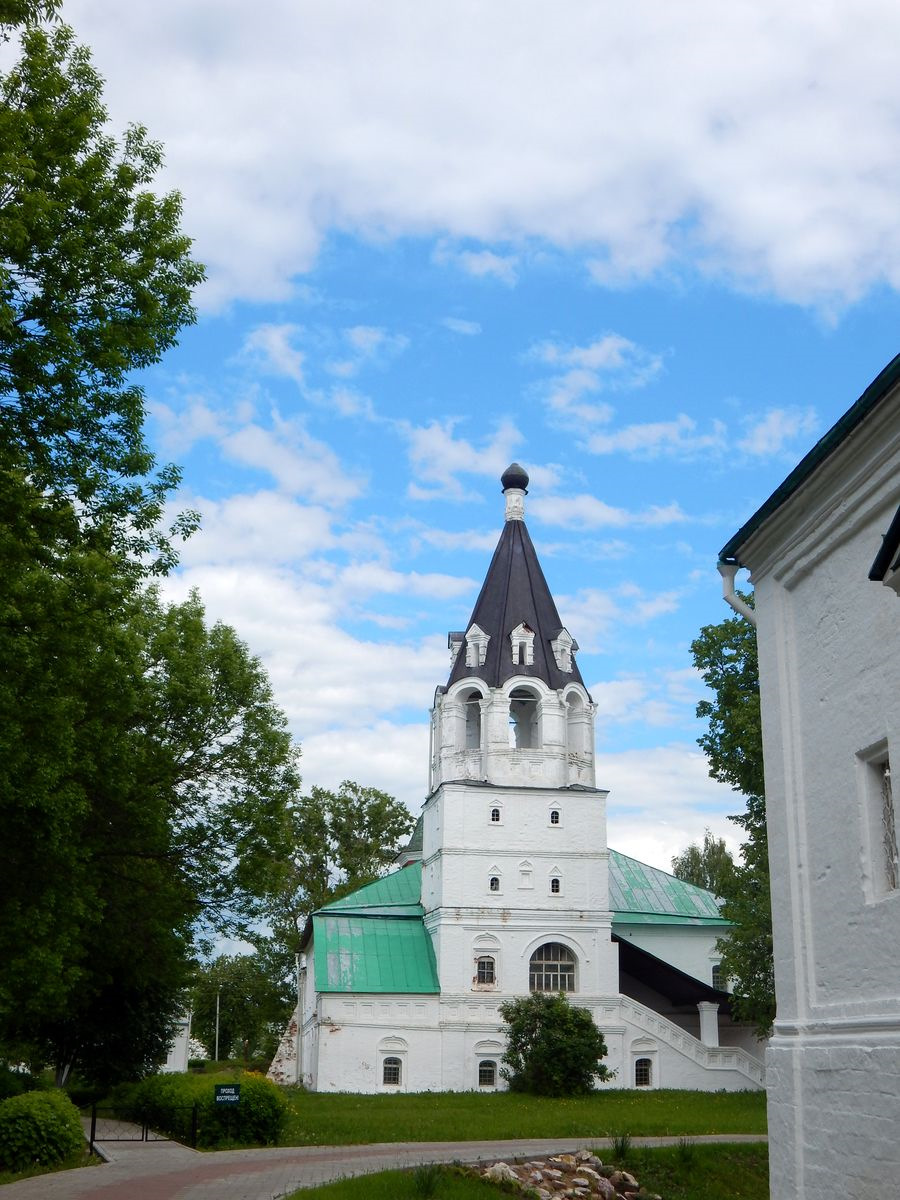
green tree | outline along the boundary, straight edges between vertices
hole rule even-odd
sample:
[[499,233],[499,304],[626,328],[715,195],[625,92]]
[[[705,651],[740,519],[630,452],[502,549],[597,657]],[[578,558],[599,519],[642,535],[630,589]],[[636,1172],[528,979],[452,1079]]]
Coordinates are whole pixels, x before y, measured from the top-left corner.
[[4,890],[0,913],[0,1044],[57,1065],[61,1078],[74,1065],[101,1082],[120,1071],[139,1073],[161,1057],[188,978],[196,929],[240,931],[251,921],[271,880],[270,864],[285,857],[286,811],[299,786],[294,749],[261,667],[227,626],[207,626],[198,597],[167,607],[153,591],[143,592],[99,534],[87,537],[69,503],[41,495],[19,471],[0,472],[0,550],[5,570],[0,596],[0,813],[4,826]]
[[295,801],[290,808],[286,840],[292,850],[276,868],[276,887],[267,913],[282,973],[293,972],[294,955],[299,951],[305,923],[311,913],[329,901],[377,879],[394,860],[415,823],[405,805],[383,791],[344,780],[335,792],[316,786]]
[[216,1016],[218,1003],[218,1043],[219,1057],[273,1058],[280,1036],[296,1001],[295,989],[271,974],[267,963],[257,955],[222,956],[198,969],[189,994],[192,1012],[192,1035],[202,1042],[212,1057],[216,1047]]
[[566,1096],[587,1094],[593,1090],[596,1079],[605,1080],[612,1076],[602,1062],[607,1053],[605,1041],[588,1010],[570,1005],[564,994],[536,993],[500,1004],[499,1011],[507,1026],[507,1046],[500,1074],[508,1080],[511,1090],[546,1096]]
[[[39,26],[38,21],[55,16],[56,2],[5,0],[0,5],[0,36],[19,39],[19,58],[0,77],[0,442],[41,492],[76,501],[82,527],[103,526],[134,556],[154,556],[160,570],[173,561],[170,538],[158,530],[164,500],[179,478],[174,466],[154,472],[155,462],[143,438],[144,394],[132,372],[155,362],[175,341],[179,330],[195,318],[190,292],[203,278],[203,269],[190,258],[190,240],[180,231],[181,201],[176,192],[158,197],[149,188],[162,162],[161,149],[139,125],[128,129],[121,146],[108,134],[100,77],[66,25]],[[188,514],[169,532],[184,533],[194,521]]]
[[[754,1025],[761,1036],[769,1033],[775,1013],[771,914],[756,632],[745,618],[733,617],[703,628],[691,647],[694,662],[715,696],[697,705],[697,716],[708,721],[708,730],[698,741],[708,757],[711,776],[745,795],[746,811],[729,817],[744,830],[746,838],[741,847],[742,861],[736,868],[735,884],[722,912],[735,926],[719,943],[723,971],[734,983],[734,1014],[741,1020]],[[752,596],[742,597],[752,606]]]
[[733,894],[736,876],[735,863],[722,838],[716,838],[707,827],[702,845],[693,843],[671,860],[674,875],[680,879],[711,891],[719,898],[728,898]]

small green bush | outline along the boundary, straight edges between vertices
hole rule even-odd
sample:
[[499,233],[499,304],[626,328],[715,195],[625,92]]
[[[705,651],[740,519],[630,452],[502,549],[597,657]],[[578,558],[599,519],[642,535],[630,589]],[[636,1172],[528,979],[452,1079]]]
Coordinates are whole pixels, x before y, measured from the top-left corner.
[[[178,1140],[189,1141],[195,1103],[198,1109],[198,1145],[209,1148],[227,1143],[266,1145],[277,1143],[288,1111],[287,1103],[277,1086],[260,1074],[244,1072],[237,1074],[209,1076],[173,1073],[150,1076],[131,1088],[117,1092],[116,1107],[124,1117],[129,1111],[142,1113],[152,1128],[169,1133]],[[240,1083],[241,1091],[239,1104],[215,1104],[215,1083]]]
[[527,1092],[537,1096],[562,1097],[586,1095],[593,1091],[595,1079],[608,1080],[612,1073],[601,1061],[607,1054],[606,1044],[589,1011],[569,1003],[565,994],[536,993],[499,1004],[499,1011],[507,1026],[507,1045],[501,1072],[513,1092]]
[[66,1161],[84,1148],[84,1140],[78,1111],[62,1091],[30,1091],[0,1102],[0,1168],[17,1173],[36,1165],[51,1166]]

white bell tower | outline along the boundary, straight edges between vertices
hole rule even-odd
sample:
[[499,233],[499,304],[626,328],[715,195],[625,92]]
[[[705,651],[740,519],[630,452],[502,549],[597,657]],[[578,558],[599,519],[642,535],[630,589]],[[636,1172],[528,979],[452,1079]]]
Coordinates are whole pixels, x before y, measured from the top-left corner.
[[529,477],[517,463],[504,471],[505,524],[467,629],[448,635],[451,665],[448,683],[437,689],[432,713],[430,791],[424,810],[422,900],[437,959],[442,995],[490,991],[515,996],[533,990],[535,971],[552,984],[558,972],[562,990],[597,996],[618,994],[617,952],[610,940],[605,793],[594,785],[594,705],[577,668],[577,643],[562,625],[523,518]]

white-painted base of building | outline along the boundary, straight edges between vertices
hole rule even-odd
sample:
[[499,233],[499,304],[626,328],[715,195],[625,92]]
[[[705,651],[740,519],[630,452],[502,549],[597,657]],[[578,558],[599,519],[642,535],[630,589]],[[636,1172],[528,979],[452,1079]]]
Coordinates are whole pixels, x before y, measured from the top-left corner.
[[[506,1043],[497,1004],[514,997],[494,996],[489,1000],[464,996],[319,996],[320,1011],[308,1020],[298,1043],[298,1015],[295,1011],[268,1075],[284,1084],[299,1083],[313,1091],[358,1093],[493,1090],[506,1088],[499,1071]],[[742,1026],[723,1030],[736,1044],[708,1045],[677,1023],[625,996],[587,998],[580,995],[577,1004],[590,1010],[607,1043],[606,1065],[616,1073],[607,1087],[634,1087],[637,1061],[649,1088],[682,1088],[711,1091],[757,1090],[765,1086],[762,1047]],[[384,1084],[384,1059],[399,1059],[399,1084]],[[495,1084],[479,1084],[481,1064],[495,1063]]]
[[[769,1142],[773,1200],[838,1196],[851,1200],[860,1200],[877,1195],[900,1194],[900,1029],[864,1029],[855,1023],[841,1034],[833,1029],[787,1035],[776,1030],[766,1055],[768,1090],[768,1125],[779,1134]],[[894,1192],[884,1192],[884,1181],[893,1180]]]

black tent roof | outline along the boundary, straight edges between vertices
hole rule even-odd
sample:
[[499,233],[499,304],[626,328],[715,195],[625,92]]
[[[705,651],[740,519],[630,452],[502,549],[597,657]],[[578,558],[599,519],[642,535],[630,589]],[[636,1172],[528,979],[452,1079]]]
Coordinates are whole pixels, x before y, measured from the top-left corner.
[[[460,650],[450,674],[448,686],[466,677],[477,677],[490,687],[500,687],[513,675],[538,678],[554,691],[572,682],[584,684],[574,657],[570,673],[559,670],[550,644],[563,627],[525,523],[520,519],[508,519],[502,532],[466,630],[475,624],[490,637],[484,663],[481,667],[467,666],[464,647]],[[522,623],[534,632],[534,660],[531,665],[513,664],[510,635]],[[521,468],[515,468],[520,474],[511,475],[515,463],[503,476],[506,486],[522,487],[527,478]]]

